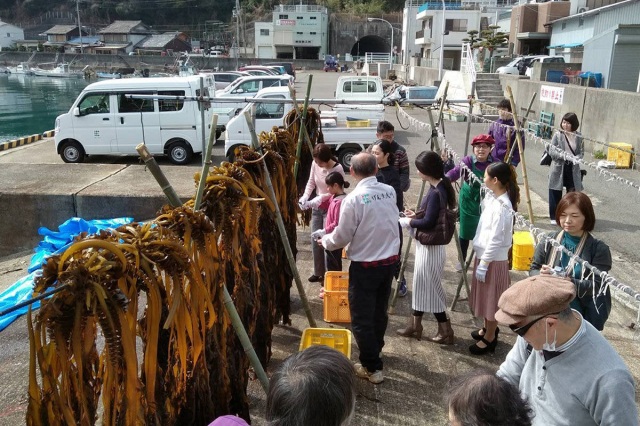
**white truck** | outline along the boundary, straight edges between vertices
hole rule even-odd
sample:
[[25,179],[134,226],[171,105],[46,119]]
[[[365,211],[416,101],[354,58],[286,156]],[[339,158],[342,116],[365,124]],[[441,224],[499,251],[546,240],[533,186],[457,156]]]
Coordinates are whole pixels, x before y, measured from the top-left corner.
[[[352,156],[360,152],[376,140],[377,121],[383,118],[384,108],[381,115],[379,110],[369,112],[363,115],[361,111],[353,110],[359,115],[357,123],[365,127],[348,127],[346,121],[339,119],[339,113],[334,111],[321,112],[322,122],[322,130],[325,143],[331,145],[336,153],[340,162],[347,170],[350,166]],[[249,111],[255,104],[255,129],[257,134],[263,131],[269,131],[274,127],[284,127],[283,119],[286,114],[293,109],[292,103],[266,103],[252,102],[247,104],[239,114],[228,122],[225,133],[225,155],[231,162],[235,157],[234,151],[238,146],[251,145],[251,137],[245,116],[245,111]],[[273,99],[290,100],[291,98],[288,87],[272,87],[261,90],[253,99]],[[372,117],[365,120],[365,116]]]
[[[88,85],[77,98],[68,112],[56,117],[54,138],[57,152],[65,163],[79,163],[85,160],[86,155],[138,155],[134,147],[144,142],[152,155],[167,155],[174,164],[188,164],[194,153],[202,152],[202,121],[198,103],[190,100],[200,95],[200,76],[187,77],[157,78],[136,78],[102,81]],[[219,116],[219,122],[225,124],[234,114],[233,108],[220,108],[215,111]],[[205,109],[205,137],[209,134],[213,109],[209,107]],[[209,96],[209,85],[205,84],[203,96]],[[141,95],[149,97],[133,98],[129,95]],[[219,123],[217,131],[221,132],[224,128]]]

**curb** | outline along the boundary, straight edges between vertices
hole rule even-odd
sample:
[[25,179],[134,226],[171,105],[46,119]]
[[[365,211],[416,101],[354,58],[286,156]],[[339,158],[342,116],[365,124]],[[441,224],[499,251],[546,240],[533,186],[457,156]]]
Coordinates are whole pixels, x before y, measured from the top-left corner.
[[54,136],[55,130],[50,130],[40,134],[36,134],[8,141],[0,144],[0,151],[2,151],[21,146],[35,142],[43,139],[44,138],[49,138]]

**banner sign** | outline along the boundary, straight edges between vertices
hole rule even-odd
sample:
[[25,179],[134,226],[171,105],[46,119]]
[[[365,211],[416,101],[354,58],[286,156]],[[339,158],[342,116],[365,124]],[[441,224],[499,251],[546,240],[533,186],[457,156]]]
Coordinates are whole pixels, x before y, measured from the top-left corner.
[[560,87],[553,86],[541,85],[541,91],[540,100],[546,102],[558,104],[563,104],[564,88]]

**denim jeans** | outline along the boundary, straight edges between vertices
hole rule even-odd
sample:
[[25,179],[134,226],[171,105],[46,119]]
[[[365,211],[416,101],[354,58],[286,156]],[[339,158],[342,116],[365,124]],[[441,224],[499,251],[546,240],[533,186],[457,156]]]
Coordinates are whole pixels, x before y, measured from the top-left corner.
[[361,262],[352,261],[349,270],[349,300],[352,326],[352,330],[360,352],[359,361],[370,372],[384,369],[380,353],[384,345],[384,337],[388,321],[387,311],[392,282],[396,266],[395,264],[365,268]]

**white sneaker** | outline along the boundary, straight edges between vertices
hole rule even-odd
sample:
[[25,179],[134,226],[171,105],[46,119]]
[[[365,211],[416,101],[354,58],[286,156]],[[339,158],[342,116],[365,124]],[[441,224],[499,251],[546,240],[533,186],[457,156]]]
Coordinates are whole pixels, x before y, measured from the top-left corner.
[[456,267],[454,267],[457,272],[462,272],[462,266],[460,262],[459,262],[454,266]]
[[378,370],[372,373],[371,373],[364,367],[360,363],[356,363],[354,366],[356,375],[361,378],[369,380],[371,383],[376,384],[382,383],[384,381],[383,370]]

